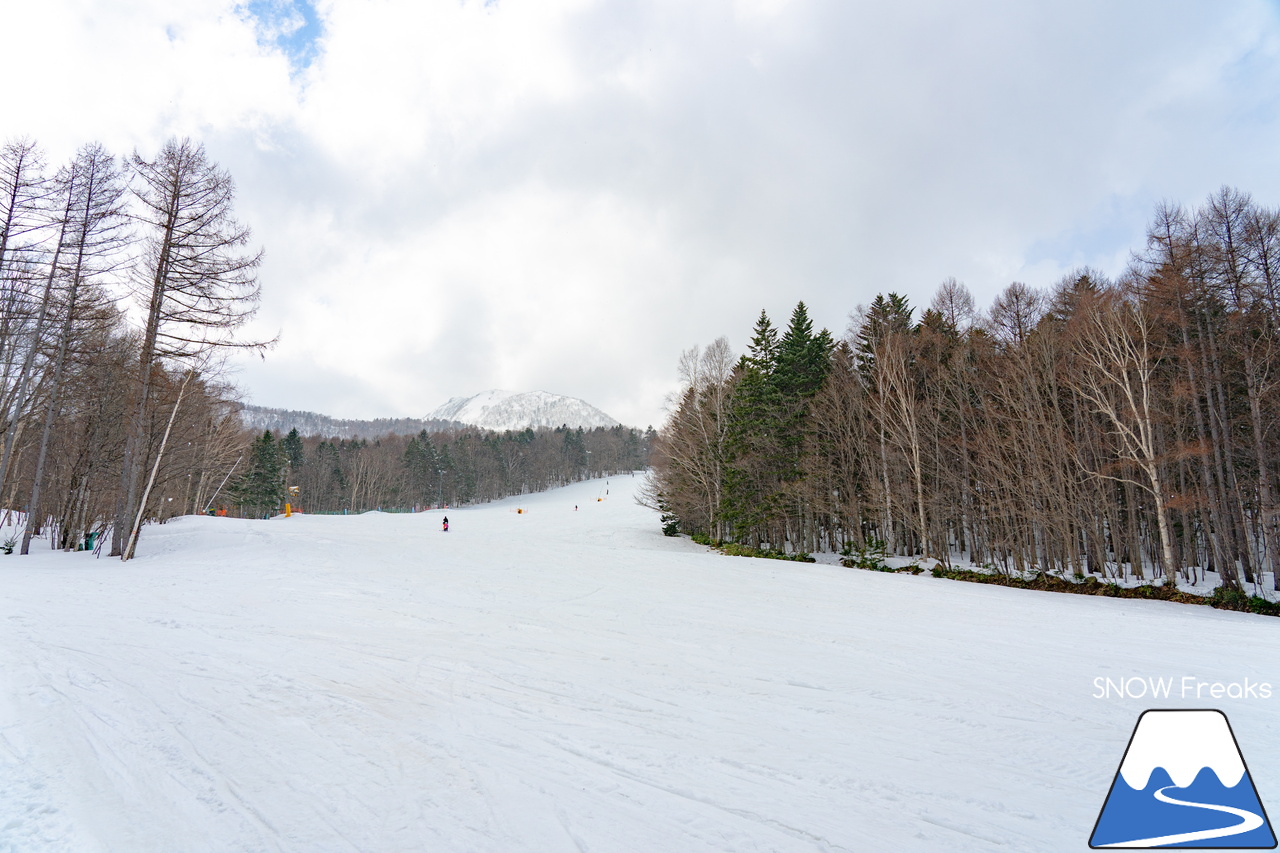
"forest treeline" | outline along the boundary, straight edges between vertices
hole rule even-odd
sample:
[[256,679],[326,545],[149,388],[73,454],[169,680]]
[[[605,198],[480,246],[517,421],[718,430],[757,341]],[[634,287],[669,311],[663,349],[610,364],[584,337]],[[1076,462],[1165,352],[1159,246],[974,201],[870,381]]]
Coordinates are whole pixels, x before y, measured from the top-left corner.
[[781,330],[762,311],[745,354],[736,359],[724,338],[682,354],[679,367],[683,390],[655,444],[648,500],[665,513],[666,528],[758,547],[918,555],[948,563],[959,556],[1001,571],[1053,571],[1071,575],[1178,579],[1215,571],[1228,589],[1261,582],[1280,556],[1277,431],[1280,427],[1280,212],[1259,206],[1244,192],[1224,187],[1194,211],[1167,203],[1156,210],[1144,248],[1115,282],[1090,269],[1077,270],[1043,292],[1015,281],[981,313],[965,286],[948,279],[919,316],[903,296],[884,293],[858,312],[842,340],[814,330],[802,302]]
[[40,147],[30,139],[17,139],[0,146],[0,430],[0,507],[27,511],[20,547],[26,553],[35,534],[47,535],[55,547],[77,548],[88,534],[108,532],[110,554],[131,557],[144,521],[187,510],[211,496],[246,443],[232,389],[219,379],[218,358],[233,348],[264,349],[271,342],[243,340],[237,333],[258,307],[261,252],[252,247],[250,230],[234,219],[235,182],[190,139],[169,140],[152,159],[138,153],[119,159],[99,144],[85,144],[63,166],[50,168]]
[[172,138],[153,156],[116,157],[99,144],[86,144],[61,166],[51,169],[39,144],[16,138],[0,148],[0,522],[24,519],[18,538],[0,542],[0,550],[28,552],[33,536],[45,536],[54,548],[74,549],[94,539],[112,556],[131,557],[144,523],[223,508],[234,514],[257,515],[280,507],[285,487],[298,484],[303,507],[330,511],[401,508],[442,500],[457,504],[531,491],[591,475],[644,467],[647,437],[632,430],[524,432],[500,436],[467,429],[370,441],[305,439],[289,442],[287,462],[277,464],[284,438],[244,429],[236,390],[223,379],[222,358],[232,349],[266,350],[273,342],[247,339],[240,332],[259,307],[261,251],[252,246],[250,230],[234,218],[235,182],[196,141]]
[[307,512],[361,512],[375,509],[398,510],[477,503],[548,489],[587,479],[645,469],[654,433],[620,426],[587,430],[564,427],[499,433],[472,428],[422,432],[415,436],[388,434],[377,440],[301,437],[295,429],[283,437],[266,430],[253,441],[242,476],[219,504],[234,514],[257,516],[279,512],[287,499]]

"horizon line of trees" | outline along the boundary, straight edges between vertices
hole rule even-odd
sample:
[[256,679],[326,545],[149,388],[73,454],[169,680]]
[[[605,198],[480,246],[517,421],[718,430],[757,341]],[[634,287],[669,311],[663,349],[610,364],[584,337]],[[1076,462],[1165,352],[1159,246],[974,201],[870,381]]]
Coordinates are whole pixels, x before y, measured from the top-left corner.
[[257,517],[279,513],[287,500],[302,511],[316,513],[361,512],[378,509],[399,511],[486,502],[516,495],[537,492],[579,481],[645,469],[654,433],[623,426],[590,429],[562,427],[499,432],[470,427],[406,435],[388,434],[375,440],[300,436],[296,428],[283,437],[267,429],[252,442],[244,472],[219,506],[238,516]]
[[884,293],[855,314],[848,334],[837,341],[825,330],[815,333],[802,302],[781,334],[762,311],[745,355],[735,359],[725,338],[684,353],[678,365],[683,389],[655,443],[647,500],[666,514],[669,527],[718,540],[804,551],[881,551],[950,561],[958,556],[1005,571],[1059,571],[1069,575],[1162,576],[1170,583],[1215,571],[1228,589],[1261,582],[1268,571],[1276,588],[1280,541],[1280,211],[1260,206],[1244,193],[1225,186],[1194,211],[1162,203],[1148,230],[1146,246],[1116,282],[1087,267],[1073,272],[1045,292],[1015,281],[980,313],[966,287],[949,278],[919,317],[903,296]]

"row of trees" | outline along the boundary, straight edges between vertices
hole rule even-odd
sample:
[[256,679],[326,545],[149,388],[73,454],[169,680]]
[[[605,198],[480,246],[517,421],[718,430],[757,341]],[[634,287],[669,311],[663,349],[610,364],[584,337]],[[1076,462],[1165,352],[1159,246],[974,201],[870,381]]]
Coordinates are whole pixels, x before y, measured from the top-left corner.
[[264,348],[269,342],[246,342],[235,333],[256,312],[260,291],[256,273],[262,256],[250,247],[250,232],[233,218],[234,185],[229,175],[190,140],[170,140],[152,160],[137,153],[122,161],[97,144],[83,145],[64,166],[50,171],[36,142],[19,138],[0,150],[0,504],[28,510],[21,548],[26,554],[32,535],[45,530],[59,547],[74,547],[89,532],[111,531],[110,554],[130,557],[143,521],[193,509],[210,497],[246,443],[229,389],[218,382],[215,357],[232,347]]
[[220,383],[217,358],[232,348],[265,349],[271,341],[246,341],[236,333],[258,308],[261,253],[252,247],[250,231],[233,218],[234,182],[196,142],[171,139],[152,160],[137,153],[121,161],[96,144],[83,146],[63,167],[50,171],[38,144],[22,138],[0,147],[0,496],[0,507],[25,510],[21,550],[27,554],[33,535],[45,534],[56,548],[78,548],[89,534],[109,533],[109,554],[130,558],[143,523],[221,506],[249,516],[274,511],[283,503],[285,485],[298,485],[306,508],[331,512],[481,501],[644,466],[648,439],[632,430],[566,430],[496,434],[471,430],[357,441],[259,437],[243,428],[234,389]]
[[781,337],[762,313],[746,355],[734,360],[724,339],[683,354],[680,367],[684,389],[655,445],[650,499],[678,520],[681,530],[752,544],[808,550],[877,548],[949,561],[955,554],[1002,569],[1193,577],[1196,572],[1215,571],[1229,588],[1260,581],[1280,560],[1280,453],[1277,449],[1280,407],[1280,212],[1259,206],[1243,192],[1224,187],[1197,210],[1162,205],[1149,230],[1147,246],[1117,282],[1087,268],[1070,274],[1045,293],[1014,282],[981,314],[967,289],[950,279],[918,318],[904,297],[884,294],[859,311],[843,341],[812,331],[802,303]]
[[424,430],[415,436],[388,435],[375,441],[302,438],[295,429],[281,439],[267,430],[253,443],[246,469],[229,491],[225,503],[236,513],[254,517],[278,512],[288,498],[287,487],[297,487],[293,502],[311,512],[358,512],[473,503],[544,490],[577,481],[645,468],[652,436],[624,426],[589,430],[562,428],[499,433],[472,429],[429,433]]

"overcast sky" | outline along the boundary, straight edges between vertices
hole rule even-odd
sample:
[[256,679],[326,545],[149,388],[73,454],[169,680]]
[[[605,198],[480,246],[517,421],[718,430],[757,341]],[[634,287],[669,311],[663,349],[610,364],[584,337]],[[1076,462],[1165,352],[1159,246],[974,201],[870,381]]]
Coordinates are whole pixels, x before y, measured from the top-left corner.
[[1280,205],[1280,16],[1275,2],[958,2],[488,0],[97,0],[5,2],[0,13],[0,53],[7,71],[0,112],[0,138],[29,134],[59,163],[87,140],[151,156],[170,135],[197,137],[238,182],[238,215],[265,249],[262,308],[249,334],[281,337],[266,359],[241,361],[237,379],[250,402],[345,417],[420,416],[449,399],[493,388],[549,391],[583,398],[630,425],[660,425],[680,350],[726,335],[740,353],[762,307],[781,326],[804,299],[816,324],[842,334],[854,307],[891,290],[924,307],[947,276],[966,282],[982,307],[1014,279],[1045,288],[1079,264],[1119,274],[1162,198],[1194,206],[1224,183]]

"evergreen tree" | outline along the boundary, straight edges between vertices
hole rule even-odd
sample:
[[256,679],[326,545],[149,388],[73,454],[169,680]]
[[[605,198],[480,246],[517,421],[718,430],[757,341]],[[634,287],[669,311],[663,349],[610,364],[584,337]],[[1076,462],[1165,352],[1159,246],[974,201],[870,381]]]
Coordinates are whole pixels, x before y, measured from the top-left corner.
[[249,465],[231,493],[246,515],[254,517],[268,515],[281,507],[285,499],[286,491],[285,476],[287,457],[281,442],[277,442],[269,429],[254,443],[250,451]]
[[297,429],[293,428],[281,442],[281,447],[290,470],[298,470],[303,466],[305,459],[303,444]]
[[417,504],[433,504],[439,497],[439,473],[438,456],[425,428],[416,436],[409,439],[404,455],[404,465],[408,481],[410,502]]
[[565,429],[563,435],[563,452],[564,458],[569,465],[576,469],[587,469],[589,462],[584,440],[584,433],[580,427],[575,430]]
[[859,371],[866,377],[874,371],[877,350],[884,339],[891,333],[909,333],[912,329],[912,318],[913,310],[904,296],[892,292],[887,295],[878,294],[866,312],[856,336],[856,352]]
[[823,329],[815,335],[804,302],[799,302],[794,310],[789,327],[780,340],[777,351],[775,383],[781,396],[788,401],[808,400],[820,389],[828,373],[834,342],[828,330]]
[[448,444],[440,448],[439,461],[439,468],[444,472],[439,477],[438,483],[440,503],[445,504],[459,504],[459,482],[461,478],[458,464]]
[[747,353],[740,359],[737,370],[739,375],[730,408],[726,453],[723,517],[735,532],[735,538],[753,538],[760,542],[768,537],[767,527],[778,501],[778,472],[782,455],[782,400],[778,384],[779,341],[777,331],[763,309],[754,329]]
[[808,403],[820,389],[829,371],[831,353],[834,345],[829,332],[825,329],[814,335],[805,304],[800,301],[794,310],[789,326],[779,342],[776,368],[773,381],[776,388],[779,408],[779,447],[785,457],[784,468],[778,472],[782,480],[790,481],[800,477],[801,455],[808,432]]

